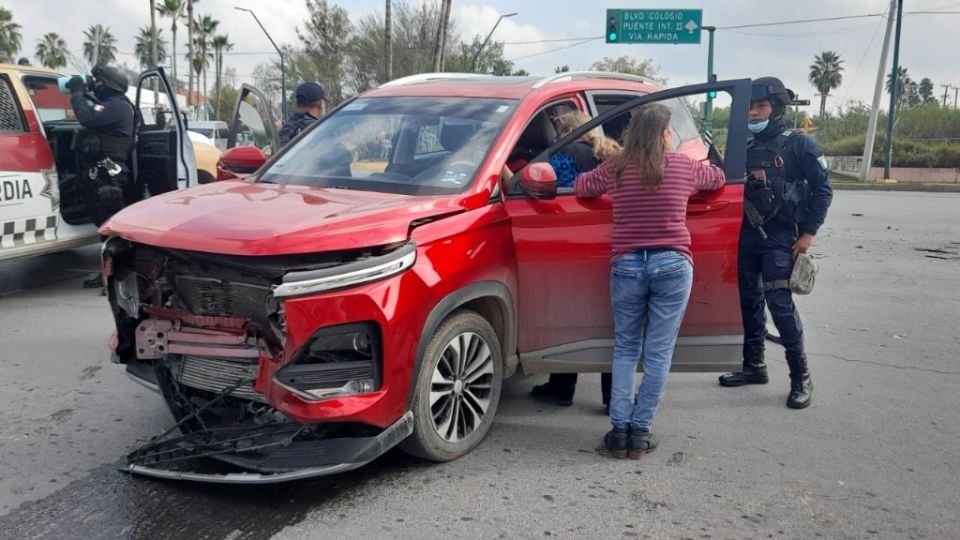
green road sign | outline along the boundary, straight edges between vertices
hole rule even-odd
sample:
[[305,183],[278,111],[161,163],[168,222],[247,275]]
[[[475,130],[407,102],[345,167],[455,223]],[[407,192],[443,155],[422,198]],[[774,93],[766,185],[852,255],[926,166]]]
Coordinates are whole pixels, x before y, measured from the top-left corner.
[[701,43],[702,10],[678,9],[607,9],[607,22],[606,43],[615,43],[636,44],[643,43],[696,44]]

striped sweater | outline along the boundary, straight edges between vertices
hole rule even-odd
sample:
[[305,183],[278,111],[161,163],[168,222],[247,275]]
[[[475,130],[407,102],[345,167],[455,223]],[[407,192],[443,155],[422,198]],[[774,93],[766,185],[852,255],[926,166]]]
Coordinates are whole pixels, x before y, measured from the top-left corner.
[[718,167],[697,161],[681,153],[668,153],[665,157],[666,162],[662,183],[657,191],[644,191],[639,188],[636,168],[632,166],[625,169],[620,187],[616,186],[615,172],[612,166],[606,163],[589,172],[581,174],[576,178],[574,188],[577,198],[593,198],[609,192],[613,202],[612,257],[640,249],[659,248],[676,249],[692,260],[690,248],[691,238],[686,222],[687,203],[690,196],[700,191],[718,190],[724,183],[725,177],[723,170]]

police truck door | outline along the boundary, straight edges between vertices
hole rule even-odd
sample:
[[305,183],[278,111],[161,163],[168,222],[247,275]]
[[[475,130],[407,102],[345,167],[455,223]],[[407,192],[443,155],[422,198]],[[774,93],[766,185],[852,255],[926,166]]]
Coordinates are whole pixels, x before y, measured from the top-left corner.
[[143,117],[137,148],[137,180],[152,195],[187,187],[198,185],[195,158],[192,145],[187,133],[187,120],[180,108],[171,85],[162,68],[154,68],[141,73],[137,83],[136,104]]

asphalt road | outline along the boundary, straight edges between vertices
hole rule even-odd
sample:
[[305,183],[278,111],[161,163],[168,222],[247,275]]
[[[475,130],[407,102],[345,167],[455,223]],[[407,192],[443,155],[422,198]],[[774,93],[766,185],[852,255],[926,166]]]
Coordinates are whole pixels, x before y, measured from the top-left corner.
[[731,390],[717,386],[715,374],[673,374],[655,426],[661,449],[640,461],[614,461],[596,450],[607,425],[600,413],[598,376],[584,377],[575,406],[562,409],[532,403],[525,395],[541,378],[513,378],[507,384],[497,419],[486,441],[468,457],[443,465],[427,464],[392,452],[359,472],[273,487],[217,487],[131,478],[115,470],[127,451],[171,423],[159,398],[127,379],[120,367],[108,363],[105,344],[111,325],[104,299],[79,287],[79,270],[93,268],[95,250],[0,265],[0,401],[0,536],[7,538],[422,538],[960,538],[960,363],[957,356],[960,297],[960,196],[953,194],[839,192],[815,251],[821,255],[817,291],[801,303],[816,390],[813,407],[801,412],[786,409],[787,372],[781,349],[770,346],[772,384]]

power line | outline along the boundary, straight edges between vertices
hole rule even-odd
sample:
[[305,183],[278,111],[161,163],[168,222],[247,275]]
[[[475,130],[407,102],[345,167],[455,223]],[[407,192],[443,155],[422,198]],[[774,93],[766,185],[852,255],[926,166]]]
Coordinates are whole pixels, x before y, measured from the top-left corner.
[[598,40],[603,39],[603,35],[598,37],[588,38],[572,44],[528,55],[508,59],[508,61],[513,62],[529,58],[543,55],[574,47]]
[[885,16],[885,13],[867,14],[846,16],[822,18],[778,21],[771,22],[729,26],[717,26],[716,30],[728,30],[746,28],[770,26],[775,26],[791,24],[804,24],[809,23],[833,21]]
[[841,101],[841,103],[846,101],[853,83],[856,81],[859,72],[875,41],[880,29],[883,25],[887,17],[883,17],[885,18],[878,24],[870,41],[860,60],[852,78],[847,86],[847,89]]
[[805,37],[814,36],[837,35],[845,33],[852,33],[876,27],[872,24],[831,30],[815,32],[789,33],[774,33],[748,32],[737,30],[726,30],[729,32],[737,34],[752,36],[775,37]]

